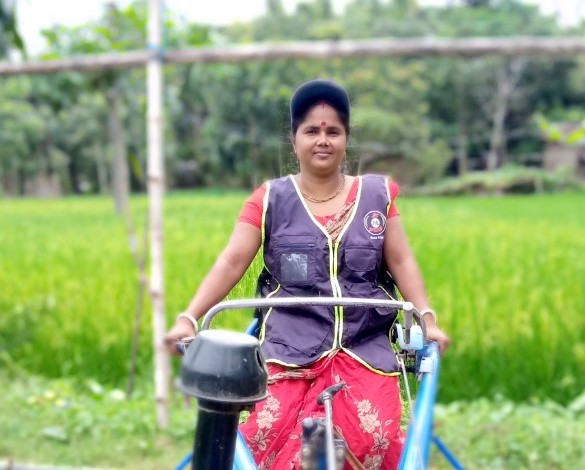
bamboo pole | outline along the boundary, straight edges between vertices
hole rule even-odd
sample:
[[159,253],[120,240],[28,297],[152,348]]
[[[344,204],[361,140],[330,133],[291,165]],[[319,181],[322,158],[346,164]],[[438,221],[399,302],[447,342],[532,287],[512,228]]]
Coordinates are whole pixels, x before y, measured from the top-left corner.
[[148,153],[148,189],[150,213],[151,266],[150,291],[153,308],[153,329],[156,409],[158,426],[163,429],[167,428],[169,420],[168,407],[170,376],[170,358],[164,343],[164,336],[166,328],[164,301],[163,229],[164,166],[163,161],[163,90],[162,57],[160,53],[162,45],[162,0],[149,0],[148,38],[151,54],[147,63],[147,83],[148,105],[147,111]]
[[[432,37],[424,38],[352,40],[334,41],[303,41],[279,43],[263,43],[222,47],[208,47],[164,52],[164,61],[169,64],[204,63],[227,63],[272,60],[380,57],[429,56],[471,57],[491,55],[502,56],[569,56],[585,54],[585,37],[514,37],[498,38],[476,37],[452,39]],[[27,74],[41,74],[76,71],[85,72],[109,69],[122,69],[143,67],[154,54],[148,51],[131,51],[126,53],[93,55],[61,60],[35,61],[19,63],[0,62],[0,76],[11,76]]]
[[352,40],[336,41],[304,41],[275,44],[255,44],[225,47],[191,49],[169,52],[166,62],[175,63],[247,62],[257,60],[353,58],[374,57],[428,56],[460,56],[464,57],[490,55],[508,56],[527,55],[559,55],[585,53],[585,39],[581,38],[512,37],[508,38],[469,38],[449,39],[433,37],[420,38]]
[[22,75],[45,74],[65,72],[88,72],[118,69],[137,68],[142,67],[146,64],[151,53],[144,51],[129,51],[129,52],[110,54],[97,54],[75,57],[67,59],[31,61],[19,63],[4,61],[0,62],[0,76],[13,76]]

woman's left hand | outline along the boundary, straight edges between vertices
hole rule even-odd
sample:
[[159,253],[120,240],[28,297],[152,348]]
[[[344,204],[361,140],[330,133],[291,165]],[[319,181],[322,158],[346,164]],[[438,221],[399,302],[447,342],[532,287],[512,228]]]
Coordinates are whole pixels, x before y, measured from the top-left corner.
[[439,346],[440,354],[443,355],[450,345],[451,341],[449,337],[433,322],[426,322],[426,329],[427,341],[436,341]]

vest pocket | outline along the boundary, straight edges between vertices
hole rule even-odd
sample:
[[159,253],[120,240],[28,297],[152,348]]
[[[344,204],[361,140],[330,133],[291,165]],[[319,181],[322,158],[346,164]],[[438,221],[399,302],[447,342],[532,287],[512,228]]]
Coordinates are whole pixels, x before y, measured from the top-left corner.
[[348,268],[352,271],[364,273],[366,272],[375,271],[378,265],[379,250],[370,247],[356,246],[347,246],[345,249],[345,262]]
[[282,281],[285,285],[296,285],[300,283],[306,283],[309,278],[309,255],[306,253],[281,253],[279,259],[280,274]]
[[276,242],[274,247],[276,266],[276,275],[278,280],[281,285],[290,287],[297,286],[309,286],[314,284],[315,274],[316,248],[315,237],[310,237],[288,237],[284,240],[280,240]]

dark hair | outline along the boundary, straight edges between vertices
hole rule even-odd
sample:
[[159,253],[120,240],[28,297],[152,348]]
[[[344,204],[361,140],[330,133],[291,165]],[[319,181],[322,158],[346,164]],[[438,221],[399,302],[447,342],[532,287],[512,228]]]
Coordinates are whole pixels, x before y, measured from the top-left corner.
[[345,89],[336,83],[328,80],[316,79],[304,83],[296,89],[291,98],[290,106],[291,122],[291,134],[295,135],[299,126],[306,117],[309,111],[318,103],[325,102],[332,106],[337,112],[347,134],[349,135],[350,129],[350,106],[349,97]]

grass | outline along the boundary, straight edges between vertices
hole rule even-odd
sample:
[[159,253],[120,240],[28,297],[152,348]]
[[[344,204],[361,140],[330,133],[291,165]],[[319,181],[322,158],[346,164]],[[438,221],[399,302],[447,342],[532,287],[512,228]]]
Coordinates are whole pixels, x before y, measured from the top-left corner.
[[[469,400],[499,395],[517,401],[547,398],[566,405],[585,389],[585,316],[581,315],[585,308],[585,242],[584,193],[496,198],[401,198],[399,206],[440,322],[454,340],[442,366],[440,401]],[[74,198],[50,201],[0,200],[0,367],[54,377],[74,377],[124,388],[127,377],[138,277],[128,245],[125,221],[113,215],[111,200],[103,198]],[[246,194],[174,193],[165,200],[165,299],[169,323],[183,309],[228,237]],[[147,302],[142,325],[139,364],[139,380],[148,384],[151,374],[150,307]],[[232,293],[233,298],[253,295],[257,263]],[[221,318],[218,325],[242,330],[251,316],[242,313]],[[142,228],[147,202],[143,196],[131,201],[137,227]]]
[[581,393],[584,388],[585,370],[585,318],[581,314],[585,307],[585,257],[585,220],[582,216],[585,199],[582,194],[567,195],[474,199],[438,199],[404,200],[401,206],[434,305],[441,314],[440,320],[453,339],[453,346],[443,362],[441,397],[446,401],[501,395],[519,401],[535,398],[549,398],[564,403]]
[[[585,468],[585,450],[582,443],[582,437],[585,433],[585,393],[565,408],[549,400],[519,404],[500,398],[494,400],[480,399],[468,402],[454,402],[448,405],[439,405],[435,411],[435,432],[455,455],[464,468],[471,470],[476,469],[503,470],[511,469],[554,470]],[[438,469],[448,469],[452,468],[433,446],[431,457],[432,467]]]
[[[103,386],[92,380],[49,379],[5,372],[0,374],[0,382],[5,384],[0,402],[0,460],[9,458],[19,464],[51,464],[105,468],[150,470],[175,467],[191,449],[196,412],[193,408],[187,409],[178,393],[172,395],[169,431],[156,430],[151,388],[143,384],[130,401],[124,400],[122,391]],[[519,404],[500,398],[491,401],[483,399],[468,402],[460,401],[437,406],[435,413],[435,432],[467,469],[520,469],[540,470],[585,468],[585,452],[581,439],[585,432],[585,393],[568,406],[564,407],[548,400]],[[431,467],[438,470],[451,468],[433,445]]]
[[150,470],[175,467],[192,448],[195,408],[187,409],[178,395],[174,395],[171,405],[171,425],[167,431],[156,430],[152,392],[147,388],[140,389],[130,401],[124,400],[124,393],[120,390],[106,388],[94,381],[79,382],[61,379],[49,380],[39,377],[7,376],[3,373],[2,382],[9,383],[0,402],[0,428],[2,432],[0,443],[0,458],[9,458],[18,463],[45,464]]

